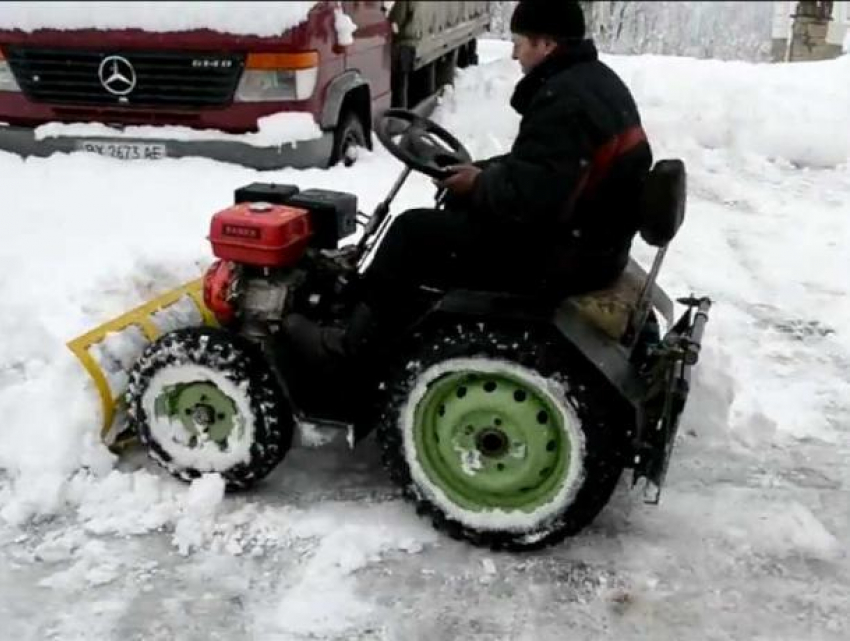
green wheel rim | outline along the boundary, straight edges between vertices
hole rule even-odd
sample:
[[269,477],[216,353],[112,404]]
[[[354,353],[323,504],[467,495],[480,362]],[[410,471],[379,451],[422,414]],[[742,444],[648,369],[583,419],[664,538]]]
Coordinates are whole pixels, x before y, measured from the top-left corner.
[[447,374],[433,381],[414,409],[413,435],[417,460],[429,480],[455,504],[464,509],[477,512],[491,510],[531,512],[548,503],[558,494],[569,475],[572,444],[564,425],[565,417],[548,394],[522,378],[510,374],[461,371]]
[[207,440],[217,443],[224,450],[229,439],[234,433],[241,438],[243,429],[238,410],[233,400],[215,385],[207,381],[176,384],[164,388],[155,401],[156,417],[179,423],[186,433],[186,441],[190,447],[196,447]]

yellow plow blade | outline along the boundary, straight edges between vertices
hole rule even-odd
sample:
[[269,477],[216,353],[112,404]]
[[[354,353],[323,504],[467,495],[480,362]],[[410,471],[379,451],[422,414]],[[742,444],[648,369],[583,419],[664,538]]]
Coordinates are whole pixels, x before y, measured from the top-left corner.
[[203,280],[198,279],[164,294],[70,341],[67,345],[82,364],[93,380],[101,401],[103,422],[101,436],[106,444],[118,448],[132,440],[119,441],[117,430],[121,423],[115,420],[120,413],[123,395],[127,384],[127,372],[139,357],[147,345],[165,333],[186,327],[203,325],[216,326],[215,318],[203,303]]

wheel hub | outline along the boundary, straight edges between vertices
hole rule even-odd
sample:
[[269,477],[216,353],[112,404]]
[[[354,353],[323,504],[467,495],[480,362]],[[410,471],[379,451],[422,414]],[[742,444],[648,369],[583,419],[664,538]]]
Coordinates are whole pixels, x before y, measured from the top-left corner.
[[235,402],[215,385],[206,380],[179,384],[164,388],[156,400],[155,409],[157,416],[166,418],[181,428],[176,430],[173,435],[174,440],[193,448],[198,446],[203,441],[212,441],[218,444],[220,448],[226,448],[228,441],[235,431],[242,430]]
[[200,404],[195,406],[194,410],[186,410],[191,413],[194,423],[203,427],[208,427],[215,422],[215,410],[210,405],[204,404]]
[[564,426],[565,417],[546,393],[519,377],[507,373],[489,374],[465,371],[447,374],[433,381],[418,403],[414,412],[414,436],[418,462],[431,481],[456,504],[466,509],[477,511],[491,509],[532,511],[551,500],[558,492],[569,473],[572,443]]
[[504,432],[496,428],[486,428],[479,432],[476,438],[476,446],[479,452],[486,456],[493,458],[498,458],[504,456],[508,452],[510,445],[510,441]]

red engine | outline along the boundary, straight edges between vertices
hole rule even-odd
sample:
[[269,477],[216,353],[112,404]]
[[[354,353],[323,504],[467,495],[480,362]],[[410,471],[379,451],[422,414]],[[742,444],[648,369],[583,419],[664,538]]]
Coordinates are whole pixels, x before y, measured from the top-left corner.
[[310,213],[305,209],[284,205],[261,202],[246,202],[237,204],[215,214],[212,218],[210,236],[213,252],[217,258],[239,264],[261,267],[280,268],[292,266],[299,261],[307,248],[313,232]]
[[204,297],[206,306],[222,325],[227,325],[239,318],[244,333],[254,336],[263,335],[270,324],[280,321],[286,302],[310,265],[309,261],[304,263],[304,270],[292,269],[300,263],[310,247],[320,250],[335,250],[342,239],[356,232],[357,200],[353,194],[316,189],[301,191],[296,186],[267,183],[253,183],[236,190],[234,205],[215,214],[212,219],[209,238],[216,261],[204,276]]
[[236,276],[237,268],[232,262],[218,260],[204,274],[203,288],[204,303],[220,324],[227,325],[236,317],[236,311],[231,301],[232,289]]

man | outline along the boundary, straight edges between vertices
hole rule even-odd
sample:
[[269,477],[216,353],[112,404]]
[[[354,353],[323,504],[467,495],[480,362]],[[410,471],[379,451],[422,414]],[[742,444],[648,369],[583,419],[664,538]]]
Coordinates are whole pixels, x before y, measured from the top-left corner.
[[484,167],[464,166],[442,184],[455,196],[466,198],[473,214],[515,231],[527,247],[543,253],[536,266],[566,293],[577,293],[605,286],[623,271],[637,227],[635,203],[653,158],[631,93],[611,69],[598,60],[597,52],[591,40],[584,40],[584,19],[578,2],[520,1],[510,23],[514,38],[514,58],[519,61],[525,76],[518,84],[510,104],[523,116],[519,133],[510,154],[484,163]]
[[404,326],[406,310],[416,310],[416,293],[423,286],[439,289],[464,288],[563,296],[603,288],[615,280],[627,265],[631,242],[638,228],[636,203],[652,157],[632,95],[616,74],[599,60],[593,42],[585,39],[584,15],[577,1],[525,0],[518,3],[510,23],[514,38],[514,54],[524,74],[511,99],[511,106],[523,116],[511,153],[479,163],[451,168],[456,173],[438,184],[448,192],[448,207],[407,211],[393,221],[361,279],[363,303],[347,331],[320,329],[301,317],[290,318],[287,329],[303,358],[333,361],[334,357],[355,355],[379,333],[383,336]]

